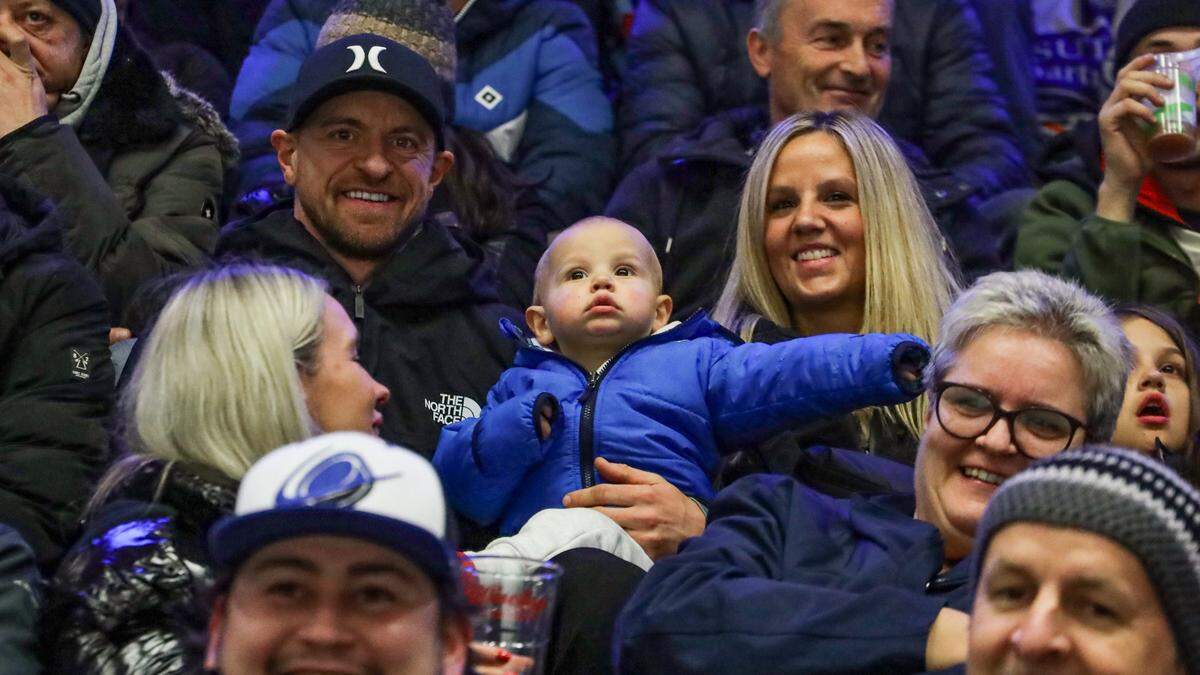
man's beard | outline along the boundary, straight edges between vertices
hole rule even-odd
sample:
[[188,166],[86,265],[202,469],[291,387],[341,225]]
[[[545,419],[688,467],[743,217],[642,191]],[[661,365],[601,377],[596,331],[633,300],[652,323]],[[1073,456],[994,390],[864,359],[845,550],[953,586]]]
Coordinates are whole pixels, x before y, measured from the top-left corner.
[[318,216],[321,212],[306,200],[296,196],[312,227],[319,236],[323,244],[333,252],[350,259],[369,261],[379,260],[388,256],[393,252],[406,231],[411,227],[413,223],[398,223],[387,229],[380,227],[371,229],[372,233],[380,235],[375,237],[365,237],[337,220],[337,214],[331,214],[334,222],[329,222]]

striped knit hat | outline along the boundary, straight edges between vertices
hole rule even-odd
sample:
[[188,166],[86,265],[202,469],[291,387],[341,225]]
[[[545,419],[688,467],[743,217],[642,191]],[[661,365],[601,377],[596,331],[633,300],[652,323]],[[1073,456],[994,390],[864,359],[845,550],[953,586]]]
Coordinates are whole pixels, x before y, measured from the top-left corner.
[[445,0],[340,0],[335,6],[323,26],[317,41],[317,48],[347,36],[369,33],[385,37],[410,49],[425,58],[448,87],[454,86],[457,61],[454,17]]
[[1180,649],[1181,658],[1189,673],[1200,673],[1200,494],[1167,466],[1133,451],[1102,446],[1090,446],[1061,453],[1035,464],[1006,481],[990,500],[978,530],[974,577],[977,581],[990,539],[1005,526],[1018,522],[1034,522],[1088,531],[1113,540],[1139,559],[1159,598]]

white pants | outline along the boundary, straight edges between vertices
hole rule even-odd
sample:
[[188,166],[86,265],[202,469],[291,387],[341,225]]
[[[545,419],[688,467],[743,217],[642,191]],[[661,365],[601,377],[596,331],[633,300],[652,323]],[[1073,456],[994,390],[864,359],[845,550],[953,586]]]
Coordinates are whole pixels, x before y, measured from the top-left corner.
[[595,548],[606,551],[647,571],[654,564],[639,544],[612,519],[594,510],[585,508],[554,508],[537,512],[516,534],[494,540],[483,550],[477,553],[501,556],[529,558],[547,560],[562,552],[577,548]]

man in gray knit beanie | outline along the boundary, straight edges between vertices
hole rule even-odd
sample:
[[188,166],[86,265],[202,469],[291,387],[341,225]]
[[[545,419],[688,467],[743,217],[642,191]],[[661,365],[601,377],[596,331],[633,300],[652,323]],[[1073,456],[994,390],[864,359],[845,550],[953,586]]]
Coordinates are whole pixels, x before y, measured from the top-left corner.
[[394,0],[340,0],[334,7],[322,28],[316,43],[318,48],[347,36],[368,33],[387,38],[409,48],[426,59],[449,88],[453,88],[457,63],[454,16],[444,0],[409,0],[401,3]]
[[1005,482],[986,507],[977,538],[976,591],[971,621],[968,672],[972,674],[1011,672],[1200,673],[1200,494],[1168,467],[1133,451],[1097,446],[1068,451],[1038,463]]

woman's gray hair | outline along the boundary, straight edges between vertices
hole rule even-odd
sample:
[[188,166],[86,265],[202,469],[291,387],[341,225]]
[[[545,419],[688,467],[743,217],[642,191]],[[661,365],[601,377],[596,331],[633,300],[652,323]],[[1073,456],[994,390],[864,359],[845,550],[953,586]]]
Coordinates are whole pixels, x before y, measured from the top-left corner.
[[1132,365],[1132,349],[1117,318],[1106,304],[1074,283],[1036,271],[1027,270],[1016,272],[996,272],[983,277],[959,296],[946,313],[941,323],[940,336],[926,372],[926,381],[930,391],[941,383],[963,349],[985,329],[1003,327],[1028,331],[1042,337],[1059,341],[1074,354],[1083,373],[1083,388],[1086,398],[1086,442],[1106,442],[1111,438],[1123,401],[1124,388]]

